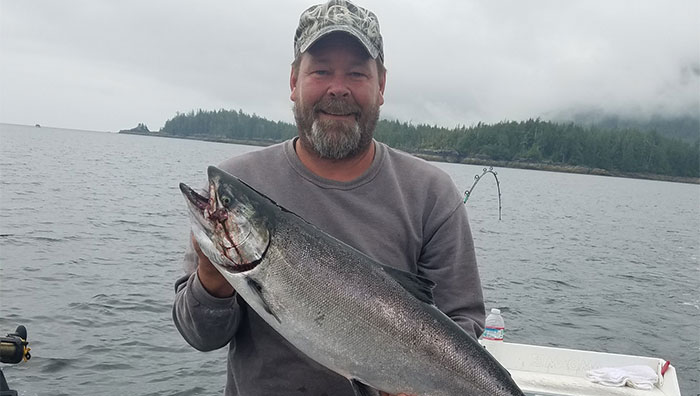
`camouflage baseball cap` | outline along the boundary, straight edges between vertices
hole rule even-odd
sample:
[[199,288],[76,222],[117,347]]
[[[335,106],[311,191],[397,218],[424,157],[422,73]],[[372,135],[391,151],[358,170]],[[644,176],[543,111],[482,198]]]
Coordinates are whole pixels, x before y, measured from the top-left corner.
[[299,23],[294,40],[294,51],[295,58],[305,51],[320,38],[332,32],[345,32],[355,37],[364,45],[371,57],[375,59],[379,57],[384,62],[383,43],[378,20],[375,14],[346,0],[330,0],[326,3],[316,5],[309,8],[301,14]]

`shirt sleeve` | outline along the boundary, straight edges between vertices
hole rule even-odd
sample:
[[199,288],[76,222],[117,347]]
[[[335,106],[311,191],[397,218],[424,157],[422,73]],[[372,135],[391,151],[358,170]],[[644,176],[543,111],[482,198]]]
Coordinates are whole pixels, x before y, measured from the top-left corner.
[[465,207],[460,200],[457,207],[455,207],[433,227],[434,231],[428,235],[423,247],[418,264],[419,274],[427,277],[437,284],[433,291],[435,303],[437,307],[470,334],[477,338],[481,335],[484,329],[485,313],[483,294],[476,259],[472,236]]
[[197,257],[191,242],[187,246],[183,261],[183,265],[187,274],[176,281],[175,286],[176,295],[173,307],[173,320],[179,332],[190,345],[201,351],[210,351],[223,347],[231,341],[240,323],[241,309],[235,295],[227,298],[217,298],[208,293],[201,283],[196,273]]

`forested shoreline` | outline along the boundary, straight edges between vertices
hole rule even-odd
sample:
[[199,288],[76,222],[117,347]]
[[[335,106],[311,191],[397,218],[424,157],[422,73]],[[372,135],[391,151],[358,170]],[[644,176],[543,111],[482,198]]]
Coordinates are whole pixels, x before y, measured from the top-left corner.
[[[693,142],[665,137],[654,131],[642,131],[635,129],[612,130],[566,123],[530,119],[525,121],[504,121],[493,124],[479,123],[475,125],[450,128],[385,120],[379,120],[374,138],[402,150],[423,155],[431,159],[454,162],[490,164],[526,168],[650,178],[661,176],[695,179],[700,178],[700,137]],[[296,126],[285,122],[271,121],[259,116],[247,114],[241,111],[223,110],[180,113],[166,122],[160,132],[150,132],[145,125],[120,132],[256,144],[271,144],[296,136]]]

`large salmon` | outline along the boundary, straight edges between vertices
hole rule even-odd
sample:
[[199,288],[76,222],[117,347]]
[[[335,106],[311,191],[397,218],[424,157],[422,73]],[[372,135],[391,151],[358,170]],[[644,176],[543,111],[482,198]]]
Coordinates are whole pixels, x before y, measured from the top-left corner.
[[298,349],[327,368],[349,379],[357,395],[371,395],[376,390],[425,396],[510,396],[523,394],[505,369],[474,339],[434,306],[431,291],[433,284],[427,279],[382,265],[355,249],[323,232],[253,189],[235,177],[215,167],[208,167],[209,197],[202,196],[184,184],[179,185],[187,199],[192,221],[192,231],[201,249],[247,303],[272,327]]

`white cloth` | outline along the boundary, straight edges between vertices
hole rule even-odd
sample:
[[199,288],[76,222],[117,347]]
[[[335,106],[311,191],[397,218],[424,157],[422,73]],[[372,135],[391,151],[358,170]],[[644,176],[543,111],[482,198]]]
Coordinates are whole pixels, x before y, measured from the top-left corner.
[[586,378],[591,381],[602,385],[616,387],[629,386],[638,389],[651,390],[658,381],[658,377],[655,371],[651,368],[647,366],[637,365],[632,366],[618,367],[608,367],[587,371]]

